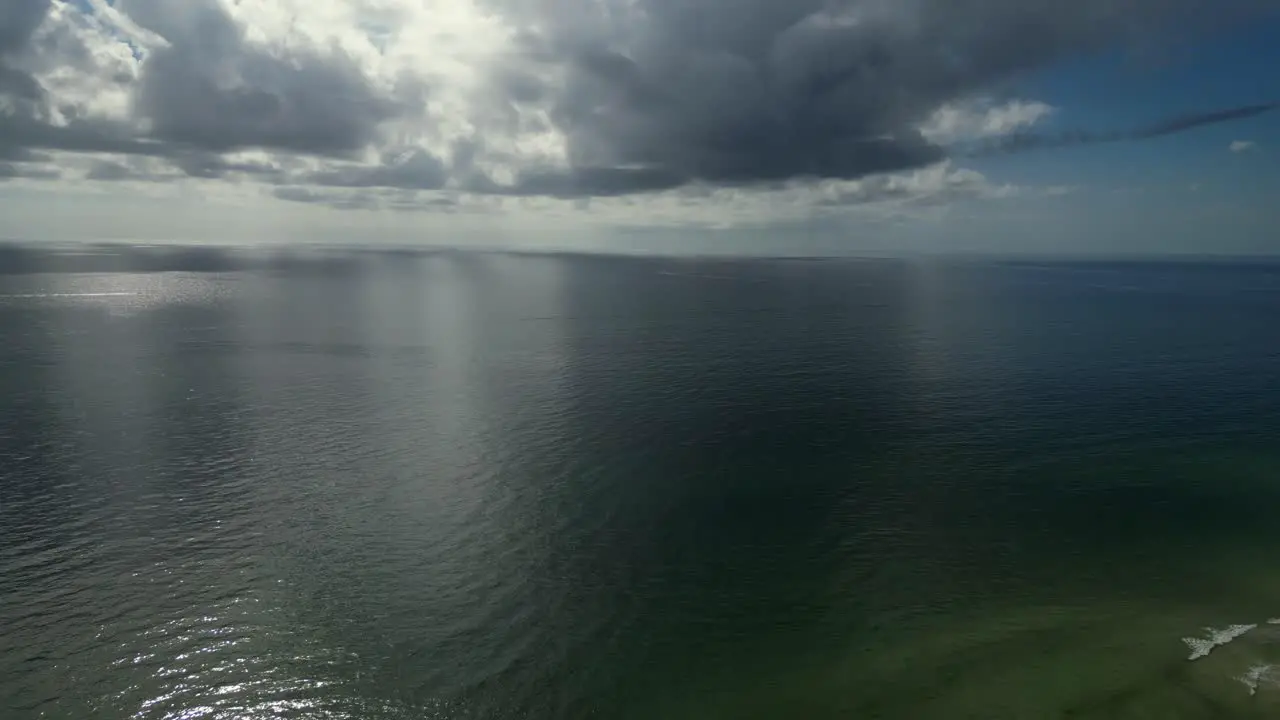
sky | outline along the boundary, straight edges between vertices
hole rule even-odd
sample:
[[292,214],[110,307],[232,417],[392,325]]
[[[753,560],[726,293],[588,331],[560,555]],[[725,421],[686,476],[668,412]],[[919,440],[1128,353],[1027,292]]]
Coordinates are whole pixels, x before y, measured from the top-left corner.
[[1056,254],[1280,254],[1280,0],[593,0],[3,0],[0,4],[0,238],[15,241],[125,241],[233,244],[334,243],[662,252],[798,254],[1003,253]]

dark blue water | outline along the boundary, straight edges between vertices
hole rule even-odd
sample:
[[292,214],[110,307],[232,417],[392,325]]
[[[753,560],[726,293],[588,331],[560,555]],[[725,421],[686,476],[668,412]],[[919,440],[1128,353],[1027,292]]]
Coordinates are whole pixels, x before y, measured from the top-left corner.
[[194,249],[82,248],[75,253],[10,249],[0,252],[0,710],[2,718],[1245,718],[1280,717],[1280,613],[1280,265],[1257,262],[1160,263],[799,260],[691,260],[452,253],[294,252],[287,255]]

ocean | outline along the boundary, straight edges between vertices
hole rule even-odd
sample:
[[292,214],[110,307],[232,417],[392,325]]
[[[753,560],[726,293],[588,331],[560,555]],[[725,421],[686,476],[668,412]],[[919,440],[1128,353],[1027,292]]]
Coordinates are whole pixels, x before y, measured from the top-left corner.
[[746,259],[389,251],[261,251],[88,246],[0,250],[0,716],[49,719],[736,718],[1277,718],[1280,710],[1280,262],[1258,260]]

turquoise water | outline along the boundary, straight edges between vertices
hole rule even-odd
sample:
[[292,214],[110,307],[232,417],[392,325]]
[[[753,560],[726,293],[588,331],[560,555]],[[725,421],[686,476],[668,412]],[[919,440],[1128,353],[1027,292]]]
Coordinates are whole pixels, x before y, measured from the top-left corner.
[[349,254],[272,257],[132,249],[91,256],[11,255],[0,285],[0,651],[0,712],[6,718],[1260,718],[1280,716],[1280,623],[1280,441],[1280,265],[676,260],[464,254]]

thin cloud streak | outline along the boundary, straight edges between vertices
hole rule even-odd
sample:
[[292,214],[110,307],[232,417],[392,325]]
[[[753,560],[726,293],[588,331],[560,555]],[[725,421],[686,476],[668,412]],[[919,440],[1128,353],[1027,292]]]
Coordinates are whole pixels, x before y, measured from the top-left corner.
[[1273,102],[1179,116],[1141,127],[1127,130],[1104,132],[1082,130],[1045,133],[1019,132],[1006,137],[980,142],[974,147],[962,149],[955,153],[957,157],[977,157],[1025,152],[1034,150],[1064,148],[1089,145],[1149,140],[1182,133],[1208,126],[1252,118],[1280,109],[1280,103]]

